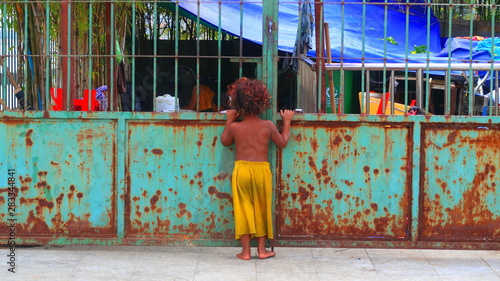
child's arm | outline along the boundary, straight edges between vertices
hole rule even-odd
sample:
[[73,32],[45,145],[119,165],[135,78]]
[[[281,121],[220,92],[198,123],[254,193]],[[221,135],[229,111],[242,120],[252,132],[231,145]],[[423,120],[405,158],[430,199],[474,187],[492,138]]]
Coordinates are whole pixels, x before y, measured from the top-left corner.
[[237,118],[238,116],[237,112],[235,110],[231,109],[232,110],[227,110],[226,114],[226,118],[227,118],[225,127],[223,132],[221,136],[221,141],[224,146],[229,146],[233,144],[234,140],[234,136],[231,131],[230,126]]
[[283,121],[283,125],[281,133],[279,133],[274,123],[271,129],[272,130],[271,135],[273,141],[279,148],[283,148],[286,147],[289,139],[290,134],[290,130],[291,120],[292,120],[294,115],[294,111],[290,110],[281,110],[280,113],[282,117]]

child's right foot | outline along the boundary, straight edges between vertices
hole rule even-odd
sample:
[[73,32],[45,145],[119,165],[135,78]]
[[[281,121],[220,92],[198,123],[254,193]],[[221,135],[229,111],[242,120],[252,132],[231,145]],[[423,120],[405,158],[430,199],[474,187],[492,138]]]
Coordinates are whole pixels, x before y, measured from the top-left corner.
[[276,256],[276,253],[272,251],[268,251],[266,250],[262,253],[258,252],[258,258],[261,259],[265,259],[270,258]]
[[245,255],[242,253],[240,253],[236,255],[237,257],[243,260],[250,260],[251,258],[251,256],[249,255]]

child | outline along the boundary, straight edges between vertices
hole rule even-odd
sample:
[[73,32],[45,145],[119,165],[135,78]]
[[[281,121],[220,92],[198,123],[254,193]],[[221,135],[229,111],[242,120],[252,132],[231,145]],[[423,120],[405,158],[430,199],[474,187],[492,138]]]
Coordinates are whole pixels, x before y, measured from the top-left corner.
[[[283,121],[283,127],[280,133],[274,123],[268,120],[262,120],[257,116],[270,106],[270,97],[267,89],[261,81],[241,78],[230,86],[228,93],[232,109],[228,110],[226,114],[227,118],[226,125],[221,137],[222,145],[229,146],[236,142],[236,159],[232,177],[232,188],[235,223],[235,239],[240,240],[243,251],[236,256],[244,260],[249,260],[251,256],[250,245],[250,240],[256,237],[258,244],[258,258],[263,259],[273,257],[277,254],[271,251],[265,249],[266,237],[272,240],[273,236],[271,207],[272,201],[272,178],[268,156],[268,147],[271,139],[280,149],[286,147],[289,139],[290,131],[290,124],[295,112],[288,110],[280,111]],[[240,122],[235,122],[239,115],[244,119]]]

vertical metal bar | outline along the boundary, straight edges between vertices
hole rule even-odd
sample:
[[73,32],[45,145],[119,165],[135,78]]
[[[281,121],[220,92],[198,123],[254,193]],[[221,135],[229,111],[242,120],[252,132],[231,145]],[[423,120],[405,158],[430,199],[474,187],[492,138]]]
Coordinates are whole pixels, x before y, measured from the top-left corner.
[[45,5],[45,43],[45,77],[46,75],[45,84],[45,96],[44,109],[47,110],[51,109],[50,85],[50,60],[51,62],[50,47],[51,38],[50,35],[50,7],[48,2],[46,2]]
[[132,94],[131,101],[132,101],[131,110],[134,111],[136,110],[135,102],[136,98],[136,78],[135,74],[136,68],[136,2],[131,0],[132,4],[132,32],[131,30],[132,37],[131,64],[131,70],[132,82],[131,86],[132,90]]
[[[24,81],[25,99],[23,100],[27,100],[27,96],[26,92],[28,89],[28,85],[29,66],[28,47],[29,49],[28,40],[29,31],[28,29],[29,25],[28,24],[29,16],[28,9],[29,1],[26,1],[23,6],[24,8],[24,24],[23,28],[24,38],[23,42],[24,52],[23,56],[24,60]],[[12,98],[12,105],[18,104],[17,103],[16,98],[14,95]],[[26,108],[26,104],[25,102],[25,107],[23,108]]]
[[221,108],[221,101],[222,89],[221,91],[222,76],[221,71],[222,73],[222,57],[221,59],[222,53],[222,31],[221,27],[222,9],[222,4],[221,0],[219,0],[218,3],[218,19],[217,40],[217,56],[218,54],[217,63],[217,82],[218,80],[217,87],[217,95],[218,93],[217,102],[217,108],[219,112]]
[[[93,51],[92,47],[93,43],[93,2],[93,1],[89,2],[88,24],[88,54],[87,58],[88,62],[88,82],[87,89],[89,89],[89,94],[92,95],[92,77],[93,57],[92,55]],[[88,102],[88,108],[92,110],[92,102],[93,98],[89,98],[87,102]]]
[[[361,58],[362,62],[361,75],[362,75],[361,80],[361,93],[363,93],[365,93],[363,98],[363,94],[360,99],[361,101],[361,105],[360,112],[362,113],[369,113],[369,107],[370,93],[369,89],[370,87],[369,74],[369,70],[365,71],[365,50],[366,44],[365,40],[366,30],[366,4],[367,6],[366,0],[363,0],[362,7],[362,31]],[[364,109],[366,104],[366,110],[363,112],[363,107]],[[366,83],[364,82],[366,78]]]
[[[1,39],[2,40],[1,45],[0,58],[4,56],[6,52],[5,50],[6,40],[6,16],[5,18],[7,6],[5,2],[3,2],[2,7],[2,18]],[[2,83],[0,89],[1,94],[0,97],[3,100],[8,100],[5,98],[7,95],[7,89],[6,85],[7,85],[6,73],[7,71],[5,69],[6,65],[6,61],[2,60],[3,64],[2,65]],[[0,109],[4,110],[5,108],[0,103]]]
[[494,93],[495,97],[494,101],[495,101],[494,105],[495,111],[495,115],[498,116],[499,114],[499,95],[500,97],[499,88],[499,76],[498,78],[499,73],[497,70],[495,73],[495,82]]
[[[493,84],[493,82],[490,77],[490,91],[490,92],[488,96],[488,105],[490,105],[488,115],[493,115],[493,108],[495,112],[494,115],[498,115],[498,99],[495,98],[497,97],[492,97],[493,95],[498,93],[497,87],[494,87],[498,84]],[[492,34],[491,38],[492,42],[490,43],[492,44],[491,51],[491,61],[494,62],[495,60],[495,21],[496,9],[496,5],[494,5],[489,7],[490,10],[491,8],[491,34]],[[493,63],[492,62],[490,72],[493,76],[495,80],[496,83],[497,80],[497,75],[498,73],[494,71]],[[491,86],[492,84],[493,86],[492,88]]]
[[422,70],[423,69],[419,68],[416,73],[416,92],[417,106],[421,108],[423,108],[423,104],[422,89]]
[[395,114],[394,97],[395,85],[394,80],[395,82],[395,71],[393,70],[391,70],[391,74],[389,79],[390,83],[389,88],[390,98],[389,98],[391,103],[390,114],[393,115]]
[[[426,101],[425,106],[425,111],[428,112],[430,101],[432,97],[431,97],[430,78],[429,68],[430,58],[430,51],[426,51],[426,69],[425,90]],[[428,8],[427,17],[426,38],[426,45],[430,47],[430,41],[431,13],[430,8],[431,0],[427,0]],[[446,100],[446,95],[445,98]]]
[[180,108],[180,106],[178,106],[179,83],[178,79],[179,75],[179,38],[180,34],[179,27],[179,0],[176,0],[175,13],[175,25],[174,46],[175,58],[174,75],[175,73],[174,85],[175,99],[176,105],[175,109]]
[[[445,115],[455,114],[455,112],[451,112],[451,74],[449,70],[445,72],[445,97],[449,97],[445,99]],[[458,93],[458,89],[455,83],[455,106],[457,98],[459,98]]]
[[[344,113],[345,110],[344,107],[345,81],[345,73],[343,68],[341,68],[340,73],[340,82],[339,97],[339,101],[338,110],[334,110],[333,112],[340,113]],[[345,23],[344,25],[345,17],[345,4],[344,0],[342,0],[341,5],[341,37],[340,60],[341,65],[343,63],[344,55],[344,31]],[[335,89],[333,89],[333,96],[330,97],[331,101],[332,103],[333,101],[333,107],[337,107],[336,103],[335,94]],[[330,34],[326,34],[325,36],[330,36]],[[334,75],[332,75],[332,79],[334,79]],[[331,90],[331,95],[332,95],[332,91]]]
[[407,105],[409,105],[409,87],[408,76],[409,70],[408,66],[409,56],[410,51],[409,50],[409,25],[410,27],[409,18],[409,11],[410,9],[409,0],[406,0],[405,19],[405,73],[404,78],[405,76],[404,83],[404,95],[405,113],[405,115],[408,110]]
[[157,0],[155,0],[153,6],[154,4],[153,15],[154,22],[153,27],[153,93],[152,97],[153,107],[153,111],[156,111],[156,107],[157,85],[157,37],[158,31],[157,20],[158,22],[157,15],[158,17],[157,8]]
[[[239,40],[239,77],[242,77],[243,73],[242,71],[243,67],[242,65],[243,63],[243,59],[242,61],[243,55],[243,45],[244,41],[243,40],[243,27],[244,23],[243,14],[243,0],[240,0],[240,21]],[[264,9],[265,11],[265,7],[264,5]],[[264,16],[263,14],[263,18],[264,20]],[[262,1],[266,2],[265,0]]]
[[[296,94],[296,108],[302,108],[301,99],[301,77],[300,73],[301,65],[299,57],[295,58],[291,58],[297,60],[297,71],[298,75],[296,75],[297,79],[296,88],[295,90]],[[298,0],[298,19],[297,38],[299,38],[299,37],[302,32],[302,26],[301,22],[303,10],[302,12],[302,4],[303,4],[302,0]],[[297,53],[298,56],[302,55],[302,53],[300,53],[300,47],[299,49],[299,53]]]
[[[111,27],[110,49],[110,81],[109,94],[110,98],[109,101],[109,105],[110,111],[115,111],[115,80],[116,82],[115,75],[115,70],[116,50],[115,17],[115,1],[111,1],[110,10],[110,23]],[[88,90],[90,91],[89,95],[93,95],[91,89]],[[155,4],[156,6],[156,1]]]
[[370,112],[370,96],[371,98],[370,89],[370,72],[368,69],[366,72],[366,94],[364,100],[365,100],[366,108],[366,112],[364,113],[369,114]]
[[[453,10],[451,4],[452,6],[452,0],[449,0],[449,4],[450,6],[449,10],[448,23],[448,35],[449,41],[452,37],[452,22]],[[451,73],[451,57],[452,59],[451,52],[451,45],[453,44],[448,44],[448,60],[447,58],[448,66],[447,73]],[[458,93],[458,89],[457,91],[458,99],[458,110],[457,114],[461,115],[462,111],[462,93]],[[446,81],[447,84],[451,83],[451,74]]]
[[277,114],[275,108],[277,108],[277,67],[276,63],[278,55],[278,10],[279,0],[265,0],[263,3],[263,13],[262,17],[263,39],[262,62],[262,79],[270,93],[272,93],[271,106],[272,109],[267,110],[266,116],[272,118],[272,120],[276,120]]
[[[385,92],[386,94],[387,88],[386,90],[387,72],[386,66],[387,60],[387,45],[388,41],[387,40],[388,36],[387,35],[388,13],[388,0],[384,0],[384,29],[383,33],[384,35],[383,48],[383,52],[384,56],[383,59],[383,63],[384,65],[382,74],[383,78],[382,91],[382,104],[387,104],[386,96]],[[385,106],[382,110],[382,114],[385,115],[386,113],[386,108]]]
[[200,111],[200,80],[200,27],[200,14],[201,10],[200,5],[200,0],[197,0],[197,5],[196,26],[196,77],[196,102],[195,109],[196,111]]
[[315,21],[316,41],[316,53],[317,61],[316,59],[317,82],[318,112],[326,112],[326,95],[325,91],[323,75],[324,71],[324,47],[323,39],[324,41],[323,26],[324,21],[323,16],[323,4],[322,0],[317,0],[314,5],[315,15]]
[[72,110],[71,105],[72,104],[71,97],[72,97],[71,92],[71,34],[71,17],[72,5],[71,0],[65,1],[67,9],[66,11],[66,16],[67,20],[66,25],[66,30],[61,31],[67,36],[67,42],[63,42],[62,41],[62,45],[66,43],[66,52],[63,51],[63,56],[65,56],[64,60],[65,60],[66,67],[65,72],[66,70],[66,86],[63,90],[63,94],[64,92],[66,97],[65,110]]
[[472,63],[473,41],[473,27],[474,17],[472,16],[475,6],[476,5],[471,5],[471,12],[470,10],[471,15],[469,23],[470,23],[469,32],[469,64],[469,105],[469,116],[472,116],[474,112],[474,102],[475,98],[474,85],[474,73],[472,69]]

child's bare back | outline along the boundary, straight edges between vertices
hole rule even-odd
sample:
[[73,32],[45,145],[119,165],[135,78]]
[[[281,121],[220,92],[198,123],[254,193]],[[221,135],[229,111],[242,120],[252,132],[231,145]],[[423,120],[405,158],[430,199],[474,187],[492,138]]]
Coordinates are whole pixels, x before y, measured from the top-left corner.
[[[249,116],[244,116],[242,122],[232,122],[228,127],[228,131],[223,142],[226,146],[225,141],[230,145],[232,143],[231,139],[233,139],[236,144],[236,160],[256,161],[268,161],[268,149],[271,138],[277,146],[281,148],[285,147],[288,141],[288,136],[284,137],[278,131],[275,125],[272,121],[260,119],[257,115],[251,115]],[[228,120],[232,117],[237,117],[236,112],[228,112]]]

